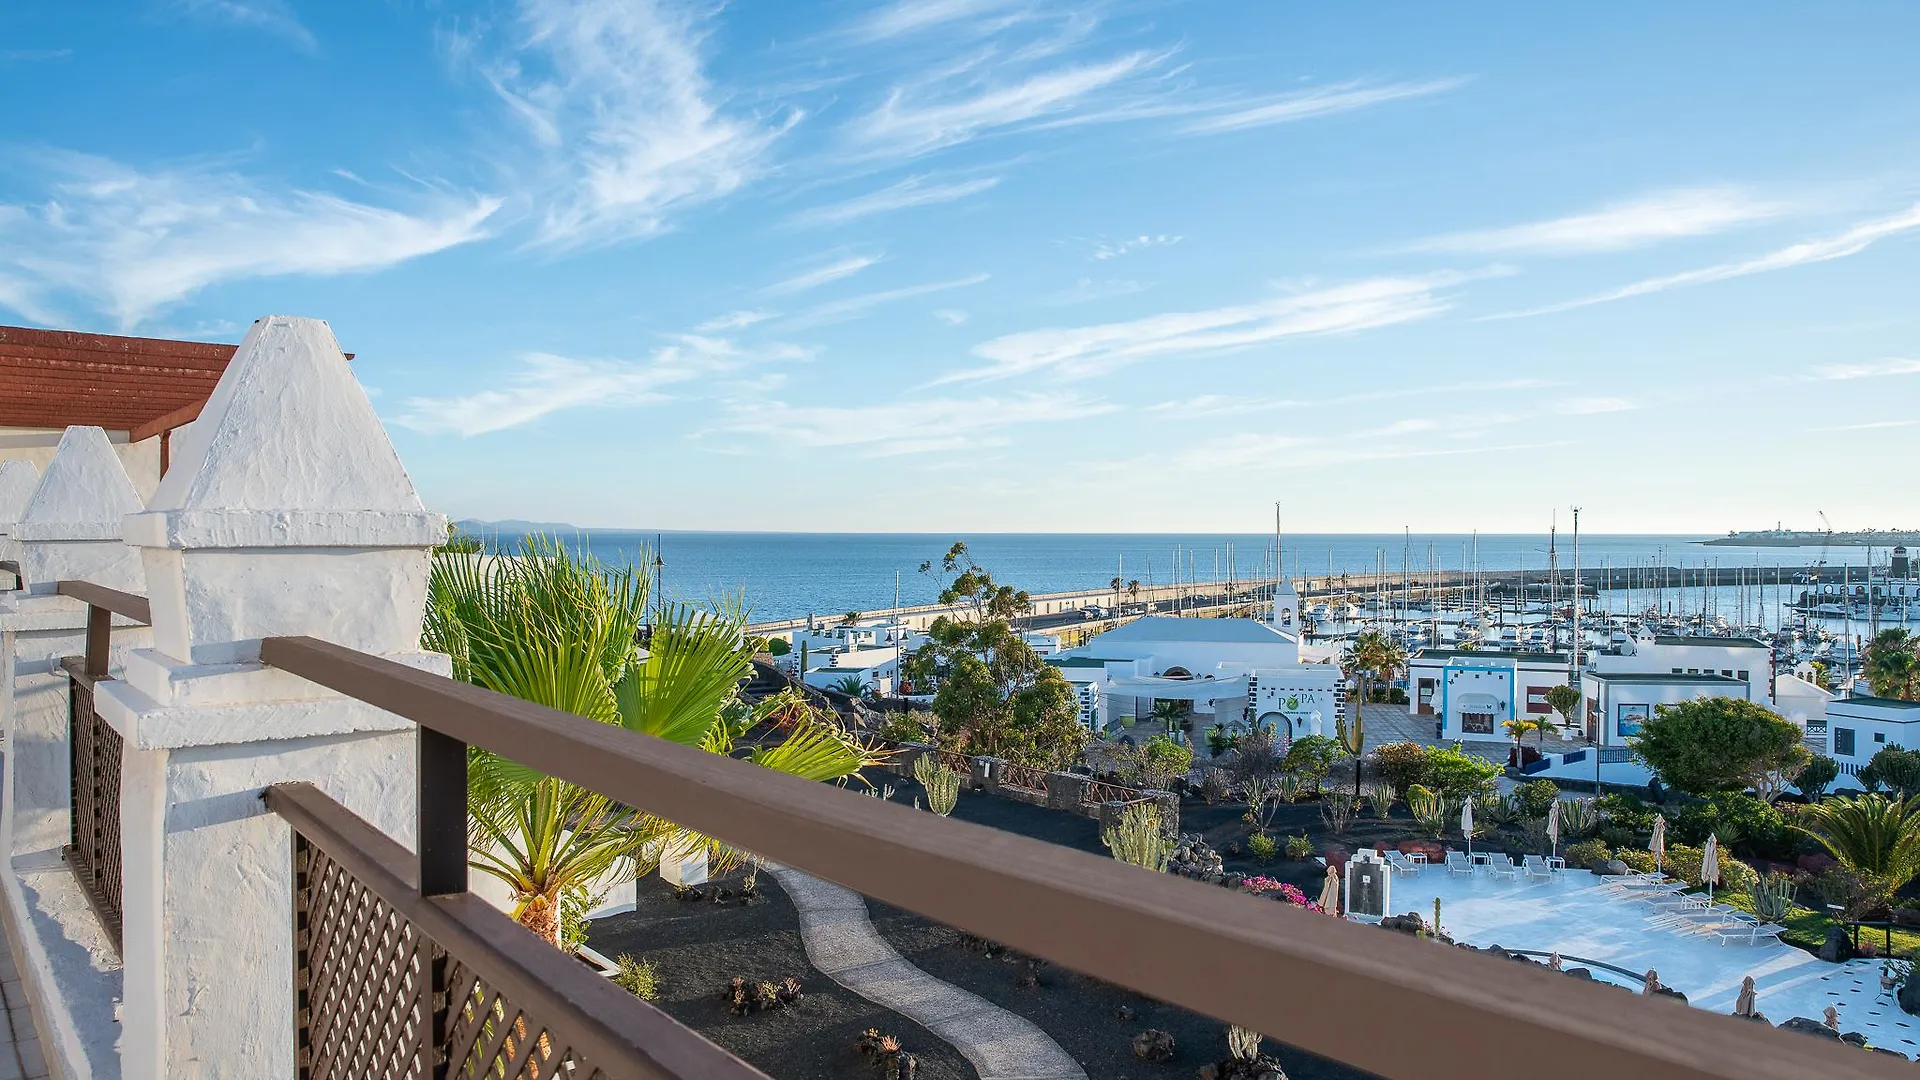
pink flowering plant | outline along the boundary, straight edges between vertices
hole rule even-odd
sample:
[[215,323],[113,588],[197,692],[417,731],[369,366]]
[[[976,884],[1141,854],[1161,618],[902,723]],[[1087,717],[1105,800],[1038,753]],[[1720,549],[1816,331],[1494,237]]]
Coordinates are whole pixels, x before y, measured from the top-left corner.
[[1261,875],[1248,878],[1243,881],[1241,887],[1243,891],[1256,895],[1264,895],[1320,914],[1324,910],[1319,903],[1310,899],[1297,887],[1289,883],[1282,882],[1267,876]]

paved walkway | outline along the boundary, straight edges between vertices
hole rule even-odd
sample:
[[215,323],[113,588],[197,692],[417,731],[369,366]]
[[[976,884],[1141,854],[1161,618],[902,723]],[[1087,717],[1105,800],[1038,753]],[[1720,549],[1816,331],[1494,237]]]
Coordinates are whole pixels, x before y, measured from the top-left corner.
[[27,996],[4,935],[0,935],[0,1003],[5,1009],[5,1024],[0,1026],[0,1080],[47,1080],[49,1075],[29,1008]]
[[973,1064],[981,1080],[1087,1080],[1083,1068],[1036,1025],[965,990],[931,976],[898,955],[873,927],[861,895],[791,868],[769,868],[799,910],[803,942],[810,962],[840,985],[873,1002],[916,1021],[953,1046]]

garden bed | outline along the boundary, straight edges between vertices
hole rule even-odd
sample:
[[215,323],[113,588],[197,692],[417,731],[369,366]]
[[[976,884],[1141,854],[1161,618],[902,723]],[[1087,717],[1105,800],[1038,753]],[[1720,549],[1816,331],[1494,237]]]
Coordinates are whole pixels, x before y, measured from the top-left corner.
[[[682,1023],[778,1080],[838,1080],[875,1075],[870,1063],[855,1051],[855,1042],[868,1027],[898,1036],[906,1049],[917,1057],[922,1080],[974,1080],[977,1072],[957,1051],[922,1027],[841,987],[809,965],[801,941],[797,911],[770,875],[760,875],[761,900],[752,904],[679,901],[670,886],[651,875],[639,881],[637,910],[594,920],[587,944],[610,958],[624,952],[656,964],[661,990],[655,1004]],[[739,1017],[731,1015],[722,997],[729,980],[737,975],[754,982],[799,977],[805,996],[793,1007]]]

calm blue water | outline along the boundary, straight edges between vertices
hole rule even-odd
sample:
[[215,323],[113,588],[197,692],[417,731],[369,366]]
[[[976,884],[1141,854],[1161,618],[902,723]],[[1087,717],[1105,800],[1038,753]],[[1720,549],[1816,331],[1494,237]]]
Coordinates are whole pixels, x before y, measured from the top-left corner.
[[[1003,581],[1035,593],[1101,588],[1117,574],[1149,585],[1173,582],[1176,548],[1181,553],[1181,579],[1270,576],[1273,541],[1271,535],[1173,534],[840,534],[604,531],[564,537],[569,543],[580,541],[606,563],[650,561],[657,534],[666,591],[673,599],[695,601],[742,596],[756,621],[888,607],[898,598],[906,604],[932,602],[940,586],[936,576],[919,573],[922,561],[937,561],[955,539],[965,539],[975,560]],[[1413,570],[1437,569],[1454,570],[1474,564],[1473,538],[1464,535],[1304,534],[1285,537],[1286,569],[1297,578],[1371,572],[1380,558],[1390,572],[1399,573],[1410,546]],[[1582,567],[1808,565],[1820,559],[1819,548],[1702,547],[1701,537],[1600,535],[1581,537]],[[1478,538],[1478,565],[1486,570],[1545,569],[1548,545],[1546,535],[1484,535]],[[1864,565],[1866,550],[1833,548],[1827,563]],[[1570,537],[1562,533],[1558,545],[1559,565],[1569,569],[1574,559]]]

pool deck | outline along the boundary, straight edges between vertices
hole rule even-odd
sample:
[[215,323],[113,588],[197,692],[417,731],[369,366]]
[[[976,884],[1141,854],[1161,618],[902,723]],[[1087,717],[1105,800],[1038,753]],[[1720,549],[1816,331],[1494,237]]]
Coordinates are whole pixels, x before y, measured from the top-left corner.
[[1602,879],[1584,871],[1566,871],[1548,882],[1498,879],[1482,870],[1470,877],[1450,876],[1443,867],[1425,867],[1416,875],[1396,876],[1391,883],[1391,912],[1417,912],[1430,921],[1436,897],[1442,902],[1441,924],[1456,940],[1483,947],[1497,944],[1509,949],[1550,951],[1601,961],[1637,972],[1655,968],[1662,983],[1684,993],[1694,1007],[1731,1014],[1744,975],[1755,976],[1758,1009],[1776,1025],[1798,1015],[1820,1021],[1828,1004],[1837,1007],[1842,1031],[1861,1031],[1872,1045],[1920,1056],[1920,1017],[1905,1015],[1891,997],[1881,993],[1879,960],[1858,960],[1839,965],[1822,962],[1809,952],[1776,942],[1758,944],[1722,943],[1703,935],[1652,925],[1652,909],[1606,889]]

